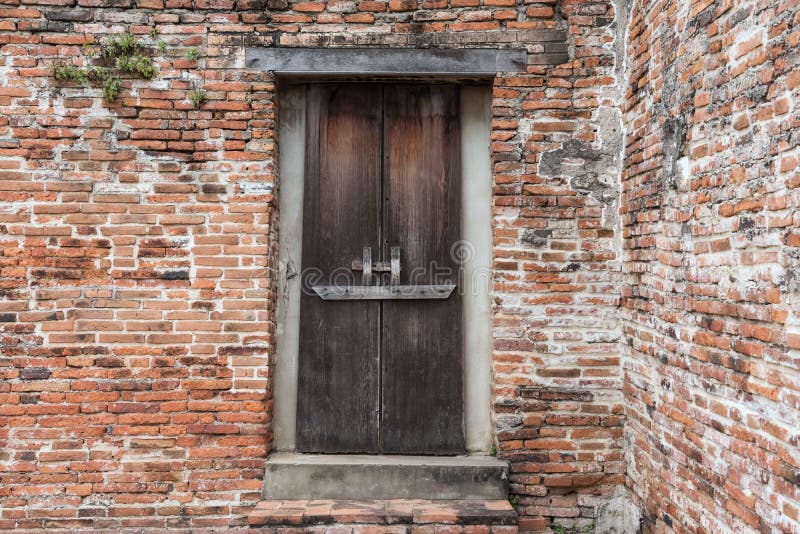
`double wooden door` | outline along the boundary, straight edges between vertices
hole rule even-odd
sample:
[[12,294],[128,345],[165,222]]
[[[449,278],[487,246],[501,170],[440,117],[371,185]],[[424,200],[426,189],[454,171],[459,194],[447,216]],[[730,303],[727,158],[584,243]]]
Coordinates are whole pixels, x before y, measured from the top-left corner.
[[[303,452],[423,454],[456,454],[464,452],[462,331],[460,288],[435,298],[416,298],[414,288],[457,284],[459,266],[453,250],[459,245],[461,213],[459,106],[457,86],[441,85],[319,84],[308,86],[302,258],[303,295],[301,299],[297,429],[297,449]],[[365,284],[374,293],[392,286],[412,289],[401,298],[387,290],[384,296],[325,300],[318,293],[321,285],[363,292]]]

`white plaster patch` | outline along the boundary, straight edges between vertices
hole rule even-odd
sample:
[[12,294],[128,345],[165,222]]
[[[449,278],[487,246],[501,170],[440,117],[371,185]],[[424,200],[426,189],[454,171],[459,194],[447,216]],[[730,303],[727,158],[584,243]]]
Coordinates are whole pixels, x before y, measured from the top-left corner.
[[274,189],[274,183],[270,182],[240,182],[239,186],[241,193],[246,194],[250,194],[254,195],[261,194],[271,194]]
[[12,214],[25,213],[30,210],[27,206],[17,203],[5,202],[0,205],[0,213],[7,214]]
[[619,486],[610,500],[598,508],[596,521],[594,530],[595,534],[637,534],[640,530],[641,512],[634,504],[628,490],[623,486]]
[[754,49],[748,50],[740,55],[740,47],[760,36],[761,46],[762,48],[766,47],[767,32],[764,26],[758,25],[749,29],[736,32],[734,41],[730,48],[730,66],[735,67],[747,60],[747,58]]
[[150,189],[149,184],[132,183],[100,182],[96,182],[93,187],[93,193],[138,194],[148,193]]
[[679,181],[678,184],[678,189],[683,191],[687,187],[690,176],[689,161],[688,157],[685,156],[677,159],[675,168],[677,177]]

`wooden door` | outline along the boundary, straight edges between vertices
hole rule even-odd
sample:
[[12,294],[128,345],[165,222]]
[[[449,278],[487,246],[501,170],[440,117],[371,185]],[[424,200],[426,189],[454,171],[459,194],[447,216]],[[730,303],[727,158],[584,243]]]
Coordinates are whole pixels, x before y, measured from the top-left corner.
[[297,431],[298,450],[305,452],[425,454],[455,454],[464,452],[462,326],[459,287],[444,299],[323,300],[311,289],[314,284],[364,286],[363,271],[353,270],[368,246],[376,265],[389,266],[393,247],[400,250],[399,279],[390,280],[389,268],[377,268],[367,284],[382,286],[398,282],[402,287],[458,282],[458,267],[451,252],[460,239],[460,152],[457,87],[442,85],[381,85],[326,84],[308,87],[306,170],[303,229],[303,292],[301,307]]

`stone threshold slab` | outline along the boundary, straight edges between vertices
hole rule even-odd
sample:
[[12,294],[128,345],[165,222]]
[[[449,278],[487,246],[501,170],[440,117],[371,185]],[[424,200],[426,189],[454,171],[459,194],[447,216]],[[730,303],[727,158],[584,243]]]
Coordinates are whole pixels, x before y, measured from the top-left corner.
[[368,455],[334,455],[287,453],[273,453],[267,461],[262,495],[266,499],[424,499],[432,500],[473,499],[508,499],[508,464],[494,457],[486,455],[471,455],[444,457],[424,456]]

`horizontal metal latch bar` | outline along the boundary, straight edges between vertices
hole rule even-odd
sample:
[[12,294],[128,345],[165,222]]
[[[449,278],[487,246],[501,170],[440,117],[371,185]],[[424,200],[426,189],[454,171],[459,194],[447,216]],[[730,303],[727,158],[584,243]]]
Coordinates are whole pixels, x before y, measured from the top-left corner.
[[436,285],[376,286],[313,286],[312,289],[324,300],[412,300],[435,299],[445,299],[449,297],[455,288],[455,284],[438,284]]
[[[391,267],[390,262],[385,262],[380,261],[372,263],[372,272],[391,272]],[[351,270],[358,271],[362,271],[364,268],[364,262],[361,260],[353,260],[351,266]]]

